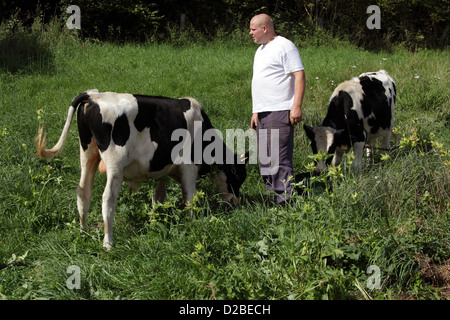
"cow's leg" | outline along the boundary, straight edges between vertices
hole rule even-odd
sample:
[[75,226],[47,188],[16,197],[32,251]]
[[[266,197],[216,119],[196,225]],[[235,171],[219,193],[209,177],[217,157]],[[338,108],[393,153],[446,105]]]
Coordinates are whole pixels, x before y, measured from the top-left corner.
[[123,174],[115,168],[111,168],[107,166],[107,181],[102,200],[102,213],[104,224],[104,236],[103,247],[109,250],[114,244],[113,239],[113,229],[114,213],[116,208],[117,202],[118,197],[123,179]]
[[352,164],[352,168],[355,169],[361,170],[362,168],[362,160],[365,142],[363,141],[359,141],[361,142],[355,142],[353,145],[354,155],[355,153],[355,159]]
[[331,165],[333,166],[337,166],[341,163],[343,154],[345,152],[340,148],[336,148],[335,153],[332,160]]
[[183,196],[183,201],[188,204],[192,199],[195,193],[196,189],[196,183],[198,171],[198,167],[193,164],[189,164],[191,165],[184,165],[181,169],[181,176],[180,180]]
[[376,138],[370,137],[369,137],[367,141],[367,145],[368,147],[366,153],[367,158],[366,161],[367,165],[370,165],[372,162],[372,158],[374,153],[374,149],[376,146]]
[[157,203],[162,203],[165,201],[167,192],[166,191],[166,180],[165,178],[161,178],[158,182],[158,183],[154,190],[152,200],[152,204],[154,208]]
[[390,151],[391,147],[390,143],[392,132],[391,130],[386,130],[385,134],[383,134],[382,139],[382,153],[385,154],[389,151]]
[[94,179],[95,173],[97,169],[98,164],[100,160],[99,152],[96,144],[92,141],[85,152],[80,145],[80,153],[81,175],[79,185],[77,189],[77,205],[79,213],[80,221],[80,225],[83,230],[87,231],[87,214],[89,209],[90,201],[92,194],[92,190]]

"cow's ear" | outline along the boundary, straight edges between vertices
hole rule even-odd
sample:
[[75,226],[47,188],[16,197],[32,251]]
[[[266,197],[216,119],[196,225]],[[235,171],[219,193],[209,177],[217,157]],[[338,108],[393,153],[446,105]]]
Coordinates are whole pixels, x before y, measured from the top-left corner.
[[315,136],[313,129],[313,127],[309,126],[304,124],[303,127],[307,136],[310,140],[314,140]]
[[348,143],[348,135],[346,134],[344,129],[339,129],[341,130],[336,130],[336,132],[334,134],[334,143],[336,146],[340,146],[340,145]]

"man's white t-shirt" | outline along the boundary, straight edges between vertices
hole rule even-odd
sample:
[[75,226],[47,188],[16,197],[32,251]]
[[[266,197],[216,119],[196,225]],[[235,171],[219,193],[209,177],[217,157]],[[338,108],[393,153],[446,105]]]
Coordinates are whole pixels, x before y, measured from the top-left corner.
[[281,36],[278,36],[267,44],[260,46],[255,53],[253,69],[252,87],[253,113],[257,113],[269,111],[282,111],[291,109],[294,101],[294,77],[292,73],[304,69],[299,53],[295,45],[289,40]]

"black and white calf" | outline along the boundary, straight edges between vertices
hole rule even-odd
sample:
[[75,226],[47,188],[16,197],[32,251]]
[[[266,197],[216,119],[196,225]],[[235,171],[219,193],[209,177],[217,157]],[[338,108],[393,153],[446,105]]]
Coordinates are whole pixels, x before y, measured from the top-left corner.
[[[178,148],[179,155],[172,151],[179,145],[179,141],[173,141],[172,136],[176,130],[186,131],[187,136],[193,137],[213,128],[212,124],[199,103],[192,98],[175,99],[90,90],[80,94],[73,99],[64,128],[57,144],[51,149],[45,149],[46,141],[42,126],[36,141],[38,155],[42,158],[52,158],[60,152],[66,140],[76,109],[80,144],[81,177],[77,192],[77,201],[81,227],[87,230],[87,214],[91,197],[94,177],[100,162],[106,171],[107,181],[102,200],[102,213],[105,231],[103,246],[108,249],[113,246],[113,238],[112,227],[118,195],[123,181],[127,182],[130,188],[134,189],[147,178],[160,179],[161,183],[154,189],[153,202],[164,201],[166,195],[164,177],[170,177],[181,184],[184,202],[192,200],[196,187],[196,181],[200,174],[209,171],[211,163],[206,164],[200,160],[190,161],[181,154],[191,150]],[[224,199],[229,202],[237,202],[240,188],[246,177],[245,159],[237,156],[225,146],[224,141],[219,141],[228,157],[234,157],[233,161],[217,161],[218,170],[216,182]],[[200,139],[200,143],[196,148],[206,149],[207,144]],[[192,143],[189,147],[194,148],[193,142],[198,139],[191,139]],[[183,159],[189,161],[177,161]]]
[[[353,167],[362,169],[362,154],[366,142],[369,146],[366,156],[370,157],[372,147],[375,147],[377,138],[382,137],[382,148],[386,150],[390,149],[390,141],[393,125],[396,96],[396,89],[394,81],[384,69],[379,71],[364,73],[338,85],[330,97],[327,114],[323,121],[321,126],[313,127],[304,125],[304,129],[311,142],[313,153],[324,152],[335,155],[331,161],[331,165],[338,165],[341,161],[343,153],[349,151],[353,146],[355,157]],[[326,165],[320,160],[315,172],[326,170]]]

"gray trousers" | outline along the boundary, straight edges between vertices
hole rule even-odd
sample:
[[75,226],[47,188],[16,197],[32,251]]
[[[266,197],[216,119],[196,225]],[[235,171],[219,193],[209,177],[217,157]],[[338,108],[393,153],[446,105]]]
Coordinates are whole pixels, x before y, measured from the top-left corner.
[[257,134],[258,150],[258,161],[261,175],[264,181],[267,190],[273,190],[276,194],[276,199],[277,203],[282,203],[290,198],[292,189],[290,177],[294,176],[293,165],[294,128],[290,123],[289,117],[290,111],[263,112],[258,114]]

